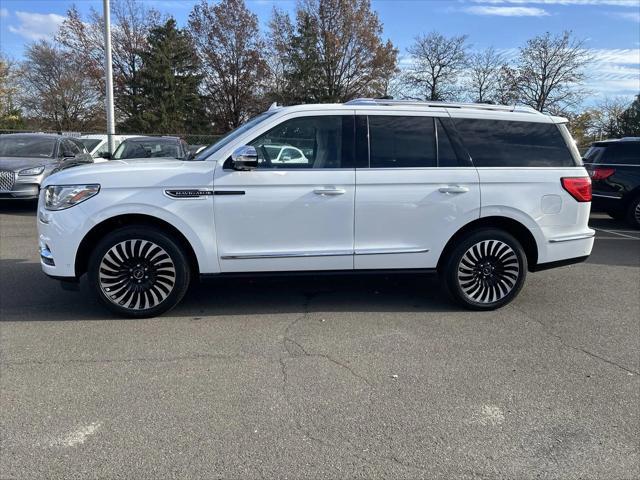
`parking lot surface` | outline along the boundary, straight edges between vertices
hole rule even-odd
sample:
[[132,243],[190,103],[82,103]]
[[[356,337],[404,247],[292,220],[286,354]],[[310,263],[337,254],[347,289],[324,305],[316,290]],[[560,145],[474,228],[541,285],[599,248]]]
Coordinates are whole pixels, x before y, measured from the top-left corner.
[[640,475],[640,233],[599,214],[590,222],[598,231],[594,252],[586,263],[529,275],[522,293],[512,304],[494,313],[467,312],[449,304],[433,277],[415,275],[213,280],[195,286],[177,309],[158,319],[129,320],[112,317],[93,300],[83,283],[80,292],[67,292],[41,273],[38,260],[33,204],[0,203],[0,479],[70,478],[537,478],[639,479]]

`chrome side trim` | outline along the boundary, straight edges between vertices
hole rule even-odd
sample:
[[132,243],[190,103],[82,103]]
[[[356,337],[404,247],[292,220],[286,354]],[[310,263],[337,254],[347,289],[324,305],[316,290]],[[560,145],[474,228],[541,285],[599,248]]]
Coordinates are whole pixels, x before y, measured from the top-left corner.
[[429,249],[411,248],[402,249],[386,248],[388,249],[383,248],[379,249],[359,249],[355,250],[355,255],[373,255],[396,254],[403,254],[424,253],[429,252]]
[[608,195],[592,193],[592,196],[597,197],[614,199],[619,200],[623,199],[621,197],[612,195]]
[[412,248],[408,249],[360,249],[355,251],[340,250],[334,251],[312,252],[290,252],[274,253],[252,254],[231,254],[223,255],[219,258],[223,260],[263,259],[274,258],[297,258],[314,257],[337,256],[366,255],[395,254],[424,253],[429,251],[429,249],[417,249]]
[[310,252],[290,252],[274,253],[252,254],[230,254],[220,256],[221,260],[233,260],[256,259],[281,258],[297,258],[314,257],[337,256],[349,256],[353,255],[353,251],[341,250],[336,251]]
[[569,241],[581,240],[585,239],[592,238],[595,236],[595,231],[594,231],[590,233],[574,235],[565,237],[555,238],[549,239],[549,243],[557,243]]

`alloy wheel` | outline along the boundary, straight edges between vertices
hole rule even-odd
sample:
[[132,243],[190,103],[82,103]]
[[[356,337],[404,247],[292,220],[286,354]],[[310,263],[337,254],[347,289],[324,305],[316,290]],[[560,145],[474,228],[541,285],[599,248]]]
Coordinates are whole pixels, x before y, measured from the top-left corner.
[[176,281],[176,270],[173,260],[163,248],[151,241],[140,239],[130,239],[118,243],[110,248],[102,258],[99,269],[99,281],[100,287],[105,295],[110,301],[118,306],[134,310],[143,310],[152,308],[163,302],[173,291]]
[[513,248],[506,243],[498,240],[483,240],[470,247],[462,257],[458,265],[457,281],[464,295],[473,302],[487,304],[498,302],[508,295],[516,286],[520,273],[520,268],[518,258]]

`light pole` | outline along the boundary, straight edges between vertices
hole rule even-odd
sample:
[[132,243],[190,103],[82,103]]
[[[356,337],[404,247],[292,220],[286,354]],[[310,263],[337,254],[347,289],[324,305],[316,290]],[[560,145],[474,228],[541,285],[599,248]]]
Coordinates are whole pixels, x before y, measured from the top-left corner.
[[111,40],[110,9],[110,0],[103,0],[104,32],[105,54],[105,65],[106,105],[108,148],[109,154],[112,155],[114,151],[114,137],[115,133],[114,114],[113,91],[112,57]]

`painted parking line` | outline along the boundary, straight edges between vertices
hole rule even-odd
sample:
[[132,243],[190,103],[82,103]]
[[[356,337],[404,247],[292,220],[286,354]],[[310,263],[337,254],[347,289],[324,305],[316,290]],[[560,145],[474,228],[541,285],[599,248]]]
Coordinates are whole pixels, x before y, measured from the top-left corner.
[[[640,240],[640,237],[633,236],[626,233],[621,233],[627,231],[621,231],[611,230],[599,228],[595,228],[595,230],[601,232],[605,232],[609,234],[616,235],[625,238],[636,240]],[[631,233],[633,232],[628,232]]]

